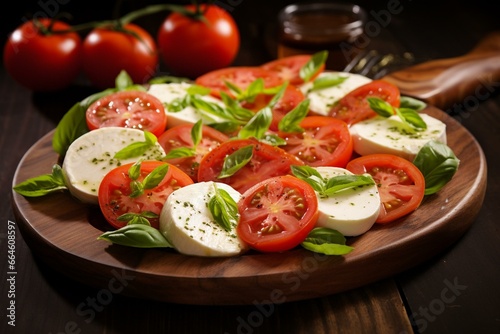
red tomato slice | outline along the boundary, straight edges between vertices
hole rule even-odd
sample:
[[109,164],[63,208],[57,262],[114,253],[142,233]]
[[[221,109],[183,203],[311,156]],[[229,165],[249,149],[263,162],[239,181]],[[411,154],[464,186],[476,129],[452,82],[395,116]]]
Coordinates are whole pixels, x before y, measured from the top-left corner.
[[[295,86],[291,85],[288,85],[282,97],[274,106],[272,110],[273,117],[272,122],[269,128],[272,131],[278,131],[278,124],[285,115],[292,110],[305,99],[305,97],[301,90]],[[245,108],[255,111],[258,111],[268,105],[274,96],[275,95],[271,95],[259,94],[253,103],[249,103],[245,102],[241,105]]]
[[[229,139],[229,137],[213,128],[203,125],[202,128],[202,137],[200,142],[196,147],[196,152],[194,156],[179,158],[175,158],[164,160],[178,167],[192,178],[194,182],[197,182],[197,177],[199,165],[202,158],[213,149]],[[173,149],[184,148],[193,148],[194,145],[191,136],[192,124],[184,124],[173,127],[164,132],[158,139],[159,144],[162,146],[167,154]]]
[[88,128],[91,130],[104,127],[121,127],[132,128],[149,131],[157,136],[161,135],[165,130],[167,122],[167,117],[162,102],[154,96],[145,92],[139,91],[120,91],[103,97],[92,104],[86,111],[86,119]]
[[417,209],[424,197],[425,185],[425,181],[424,177],[418,168],[411,162],[403,158],[388,154],[371,154],[354,159],[347,164],[346,169],[356,174],[369,173],[374,179],[377,184],[381,200],[381,208],[380,213],[376,221],[378,223],[389,223],[408,214]]
[[[230,185],[241,193],[258,183],[266,179],[277,176],[291,174],[291,165],[303,165],[302,161],[296,157],[279,148],[258,141],[254,139],[235,139],[223,143],[218,147],[214,149],[203,157],[200,163],[198,174],[198,181],[213,181],[222,182]],[[253,145],[253,155],[251,160],[244,166],[231,176],[226,178],[218,178],[223,168],[224,161],[225,157],[248,145]]]
[[351,125],[360,121],[373,117],[377,115],[369,106],[367,98],[370,97],[377,97],[386,101],[395,107],[399,107],[400,103],[400,92],[398,87],[386,81],[380,80],[375,80],[355,89],[342,98],[330,111],[329,115],[344,121],[349,125]]
[[195,82],[199,85],[210,88],[214,96],[220,97],[220,92],[223,91],[231,95],[230,91],[225,82],[229,82],[244,90],[254,81],[259,78],[263,78],[265,88],[275,87],[281,85],[283,82],[276,72],[268,71],[258,67],[229,67],[212,71],[203,75],[198,77]]
[[[167,198],[174,190],[193,183],[190,177],[182,171],[173,165],[169,165],[168,171],[164,178],[155,188],[146,190],[143,194],[137,197],[130,197],[131,191],[130,183],[132,181],[128,175],[128,171],[133,164],[132,162],[118,167],[110,171],[102,180],[99,188],[98,199],[100,208],[106,220],[114,227],[118,229],[126,225],[126,222],[118,221],[118,217],[126,213],[140,213],[146,211],[150,211],[159,215]],[[137,181],[142,181],[145,177],[157,167],[168,163],[157,161],[143,161],[140,168],[141,174]],[[148,219],[153,227],[159,228],[159,218]]]
[[[300,77],[299,73],[301,68],[312,58],[312,55],[297,55],[295,56],[291,56],[271,61],[262,65],[262,68],[266,70],[271,71],[277,72],[280,78],[284,81],[289,81],[290,84],[295,85],[300,85],[304,83],[304,80]],[[325,69],[325,65],[323,65],[316,74],[316,75],[310,79],[313,80]]]
[[289,250],[299,245],[305,238],[315,225],[318,218],[318,206],[316,194],[311,186],[306,182],[292,176],[282,176],[268,179],[261,182],[246,191],[238,203],[238,207],[240,215],[240,220],[237,226],[237,233],[242,240],[249,244],[251,248],[264,252],[279,252]]
[[353,142],[347,124],[343,121],[331,117],[323,116],[310,116],[303,119],[300,125],[305,131],[301,133],[281,133],[280,136],[286,140],[287,144],[282,148],[286,151],[298,157],[306,164],[313,167],[322,166],[345,167],[352,155],[353,149]]

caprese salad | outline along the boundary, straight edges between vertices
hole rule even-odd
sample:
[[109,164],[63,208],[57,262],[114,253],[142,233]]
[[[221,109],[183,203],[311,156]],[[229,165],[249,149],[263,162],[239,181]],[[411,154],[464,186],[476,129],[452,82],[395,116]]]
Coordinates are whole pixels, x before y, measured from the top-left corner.
[[397,87],[387,82],[349,73],[325,71],[326,51],[313,55],[300,55],[276,60],[259,66],[226,68],[207,73],[192,81],[169,77],[154,78],[147,86],[133,85],[125,71],[118,76],[115,87],[93,95],[75,104],[57,126],[53,140],[54,150],[60,155],[62,163],[53,166],[52,173],[32,178],[13,187],[15,191],[27,197],[43,196],[56,191],[66,190],[79,201],[100,207],[103,216],[112,228],[98,238],[125,246],[148,248],[167,247],[183,254],[197,256],[235,256],[249,251],[282,252],[301,246],[312,251],[335,255],[348,254],[352,249],[346,242],[346,237],[358,236],[370,230],[373,225],[404,221],[404,217],[417,209],[425,196],[437,192],[452,178],[460,162],[446,143],[446,124],[420,111],[426,107],[423,102],[401,95]]

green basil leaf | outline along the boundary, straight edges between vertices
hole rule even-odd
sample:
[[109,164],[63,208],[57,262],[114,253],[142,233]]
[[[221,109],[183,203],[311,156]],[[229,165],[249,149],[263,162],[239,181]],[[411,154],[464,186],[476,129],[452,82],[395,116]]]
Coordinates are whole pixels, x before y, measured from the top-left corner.
[[231,91],[235,94],[233,95],[240,96],[243,92],[243,90],[241,89],[236,85],[229,81],[224,81],[225,84],[229,89]]
[[285,83],[281,85],[279,89],[268,104],[267,107],[269,107],[271,109],[275,108],[274,107],[277,103],[284,95],[285,92],[288,85],[288,82],[285,82]]
[[426,108],[426,103],[420,100],[406,96],[401,96],[400,99],[400,104],[399,108],[405,108],[412,109],[416,111],[420,111]]
[[291,111],[286,114],[280,121],[278,124],[279,131],[292,133],[295,132],[301,133],[305,130],[298,124],[307,116],[309,109],[309,99],[305,99],[300,103]]
[[328,51],[320,51],[312,56],[312,57],[307,63],[303,65],[299,72],[299,76],[306,82],[310,81],[318,72],[325,63],[328,56]]
[[313,82],[313,86],[311,89],[311,91],[324,89],[342,84],[349,77],[344,77],[337,75],[327,75],[316,78]]
[[300,166],[292,165],[291,167],[292,173],[294,176],[306,182],[313,187],[314,190],[320,193],[324,192],[326,185],[325,181],[319,172],[314,168],[306,165]]
[[426,188],[425,191],[425,195],[433,194],[437,192],[450,181],[458,169],[460,161],[455,155],[453,151],[445,144],[435,141],[429,141],[418,152],[413,162],[422,173],[424,175]]
[[189,95],[184,96],[186,97],[180,98],[176,98],[166,105],[166,108],[168,112],[175,113],[179,112],[183,110],[190,105],[190,102]]
[[139,196],[143,194],[144,192],[144,188],[143,183],[137,180],[133,180],[130,182],[130,186],[131,192],[129,195],[129,197],[134,198]]
[[130,158],[139,157],[143,155],[146,151],[152,147],[157,143],[157,139],[155,135],[147,131],[144,131],[145,141],[141,142],[134,142],[128,145],[116,153],[113,158],[118,159],[126,159]]
[[283,146],[287,144],[286,140],[276,135],[272,134],[265,134],[260,140],[260,142],[263,142],[273,146]]
[[123,214],[116,219],[119,221],[123,221],[128,223],[129,224],[136,224],[151,225],[150,220],[149,222],[148,218],[158,218],[158,216],[156,213],[149,211],[143,211],[145,212],[137,213],[127,213]]
[[354,248],[350,246],[345,245],[346,241],[345,237],[339,232],[335,230],[327,228],[321,227],[317,227],[312,230],[301,244],[304,248],[314,252],[321,253],[327,255],[344,255],[350,253]]
[[52,147],[60,156],[64,156],[71,143],[79,137],[89,131],[86,122],[86,106],[79,102],[74,105],[62,118],[58,124],[55,131],[52,142]]
[[242,127],[238,133],[238,138],[243,139],[251,138],[253,137],[257,139],[261,139],[268,130],[271,124],[272,120],[272,111],[270,107],[265,107],[259,111],[250,119],[246,125]]
[[383,117],[389,117],[394,115],[395,114],[394,107],[389,104],[389,103],[382,99],[377,97],[368,97],[367,100],[371,109],[377,113],[379,115]]
[[202,120],[198,120],[193,126],[191,129],[191,138],[193,142],[194,147],[195,147],[201,142],[203,130],[203,125]]
[[405,122],[411,126],[416,129],[423,130],[427,129],[427,125],[418,112],[413,109],[405,108],[397,108],[397,112],[401,119]]
[[143,160],[140,160],[136,162],[129,168],[128,173],[129,178],[133,180],[137,180],[139,178],[140,174],[140,169],[142,161]]
[[115,87],[119,90],[123,90],[133,85],[134,83],[132,79],[125,70],[122,70],[115,79]]
[[145,177],[142,183],[145,190],[146,189],[151,189],[159,185],[162,180],[163,180],[169,169],[169,164],[163,164],[159,166],[158,166]]
[[239,217],[237,204],[227,191],[223,189],[219,189],[214,182],[215,195],[209,200],[209,209],[214,219],[224,230],[229,231],[235,227],[238,222]]
[[210,88],[198,85],[191,85],[186,90],[188,95],[203,95],[201,96],[207,95],[211,92]]
[[181,148],[176,148],[169,151],[163,159],[164,160],[179,158],[194,157],[197,151],[193,148],[187,147],[179,147]]
[[249,145],[239,149],[233,153],[225,157],[222,170],[218,177],[219,179],[229,177],[231,176],[248,163],[252,158],[254,145]]
[[132,247],[141,248],[171,248],[173,247],[157,228],[155,228],[148,225],[140,224],[129,224],[117,230],[106,232],[99,236],[98,239],[108,241],[115,244]]
[[15,191],[19,194],[26,197],[40,197],[58,191],[67,189],[64,180],[61,167],[58,165],[54,165],[51,174],[46,174],[31,178],[24,181],[14,186],[13,189]]
[[325,189],[322,195],[330,196],[339,192],[358,187],[369,185],[374,185],[375,183],[372,177],[368,173],[363,175],[341,175],[333,177],[327,180]]
[[183,77],[169,76],[157,76],[159,77],[154,77],[147,82],[152,85],[152,84],[171,83],[176,83],[191,82],[191,79]]

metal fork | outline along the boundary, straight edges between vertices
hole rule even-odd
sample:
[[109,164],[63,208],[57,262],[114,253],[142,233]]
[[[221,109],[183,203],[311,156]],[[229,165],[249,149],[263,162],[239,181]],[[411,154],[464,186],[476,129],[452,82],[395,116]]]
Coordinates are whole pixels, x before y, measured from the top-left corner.
[[415,58],[413,54],[409,52],[406,52],[400,55],[391,53],[383,54],[375,50],[363,50],[346,65],[344,72],[354,73],[366,76],[373,79],[378,79],[399,68],[411,65],[415,63]]

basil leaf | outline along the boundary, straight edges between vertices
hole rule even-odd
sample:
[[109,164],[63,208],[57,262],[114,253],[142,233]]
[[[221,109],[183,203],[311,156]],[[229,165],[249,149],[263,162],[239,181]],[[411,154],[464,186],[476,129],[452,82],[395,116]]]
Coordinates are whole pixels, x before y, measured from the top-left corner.
[[163,235],[160,231],[155,228],[148,225],[140,224],[129,224],[117,230],[105,232],[96,239],[101,240],[105,240],[115,244],[139,248],[174,248]]
[[129,197],[134,198],[139,196],[143,194],[144,192],[144,187],[142,183],[140,181],[136,180],[132,180],[130,183],[130,186],[131,192],[129,195]]
[[157,140],[156,136],[148,131],[144,131],[145,141],[141,142],[134,142],[128,145],[116,153],[113,158],[118,159],[126,159],[131,158],[138,157],[142,156],[145,152],[156,144]]
[[321,227],[317,227],[312,230],[301,244],[304,248],[314,252],[321,253],[327,255],[344,255],[350,253],[354,248],[350,246],[345,245],[346,241],[345,237],[339,232],[335,230],[327,228]]
[[458,169],[460,161],[455,155],[453,151],[445,144],[435,141],[429,141],[418,152],[413,162],[417,166],[424,176],[426,188],[425,191],[425,195],[430,195],[437,192],[446,184],[450,181]]
[[31,178],[20,183],[14,186],[13,189],[15,191],[19,194],[26,197],[40,197],[58,191],[67,189],[64,180],[61,167],[57,164],[53,166],[51,174],[46,174]]
[[86,110],[85,106],[78,102],[62,117],[56,128],[52,141],[52,147],[60,156],[64,156],[71,143],[79,137],[89,131],[86,122]]
[[121,70],[120,72],[115,79],[115,87],[119,90],[124,90],[133,85],[134,85],[134,83],[132,79],[125,70]]
[[163,180],[169,169],[169,164],[163,164],[159,166],[158,166],[145,177],[142,183],[145,190],[146,189],[151,189],[159,185],[162,180]]
[[374,97],[368,97],[367,100],[371,109],[377,113],[379,115],[385,117],[389,117],[395,114],[395,113],[393,108],[394,107],[384,100],[380,98]]
[[400,99],[400,108],[407,108],[412,109],[416,111],[420,111],[426,108],[426,103],[417,99],[405,96],[401,96]]
[[127,213],[123,214],[116,219],[119,221],[124,221],[128,223],[129,224],[136,224],[151,225],[150,220],[149,222],[148,218],[158,218],[158,215],[153,212],[149,211],[143,211],[145,212],[137,213]]
[[324,89],[327,88],[339,85],[349,78],[336,75],[326,75],[316,78],[313,82],[313,86],[311,89],[311,91]]
[[128,173],[129,178],[133,180],[137,180],[140,175],[140,169],[142,161],[143,160],[140,160],[136,162],[129,168]]
[[169,151],[163,159],[164,160],[178,158],[192,157],[195,156],[196,152],[197,151],[193,148],[187,147],[179,147],[181,148],[176,148]]
[[283,146],[287,144],[286,140],[276,135],[272,134],[266,134],[258,141],[266,143],[273,146]]
[[176,83],[191,82],[191,79],[183,77],[167,76],[160,76],[152,78],[148,82],[149,84],[153,84],[170,83]]
[[374,185],[375,183],[373,179],[368,173],[364,175],[341,175],[333,177],[327,180],[325,189],[322,193],[322,195],[330,196],[339,192],[358,187],[369,185]]
[[200,120],[199,120],[192,126],[191,131],[191,138],[193,142],[193,146],[195,147],[201,142],[203,129],[202,121]]
[[418,113],[418,112],[413,109],[407,108],[397,108],[397,112],[400,117],[405,123],[409,124],[414,128],[421,130],[423,130],[427,129],[427,125],[425,122]]
[[325,181],[319,172],[314,168],[306,165],[300,166],[292,165],[291,168],[293,175],[302,180],[306,182],[313,187],[314,190],[320,193],[324,192],[326,185]]
[[299,72],[299,76],[306,82],[310,81],[318,72],[325,63],[328,56],[328,51],[324,50],[326,51],[321,51],[313,55],[311,59],[307,63],[303,65]]
[[218,223],[224,230],[229,231],[235,226],[238,222],[239,217],[237,204],[227,191],[223,189],[219,189],[214,182],[215,195],[209,200],[209,209],[216,223]]
[[279,131],[286,132],[290,132],[288,133],[295,132],[301,133],[305,130],[298,124],[307,116],[309,109],[309,99],[305,99],[293,109],[293,110],[289,112],[282,118],[278,124]]
[[259,139],[263,137],[266,132],[267,132],[272,121],[272,111],[270,107],[265,107],[258,112],[250,119],[246,125],[242,127],[238,133],[238,138],[245,139],[253,137]]
[[253,145],[249,145],[239,149],[233,153],[225,157],[222,170],[218,177],[220,179],[232,176],[236,172],[247,164],[252,159],[253,153]]
[[201,96],[207,95],[211,92],[210,88],[198,85],[192,85],[188,87],[186,91],[187,91],[188,95],[203,95]]

